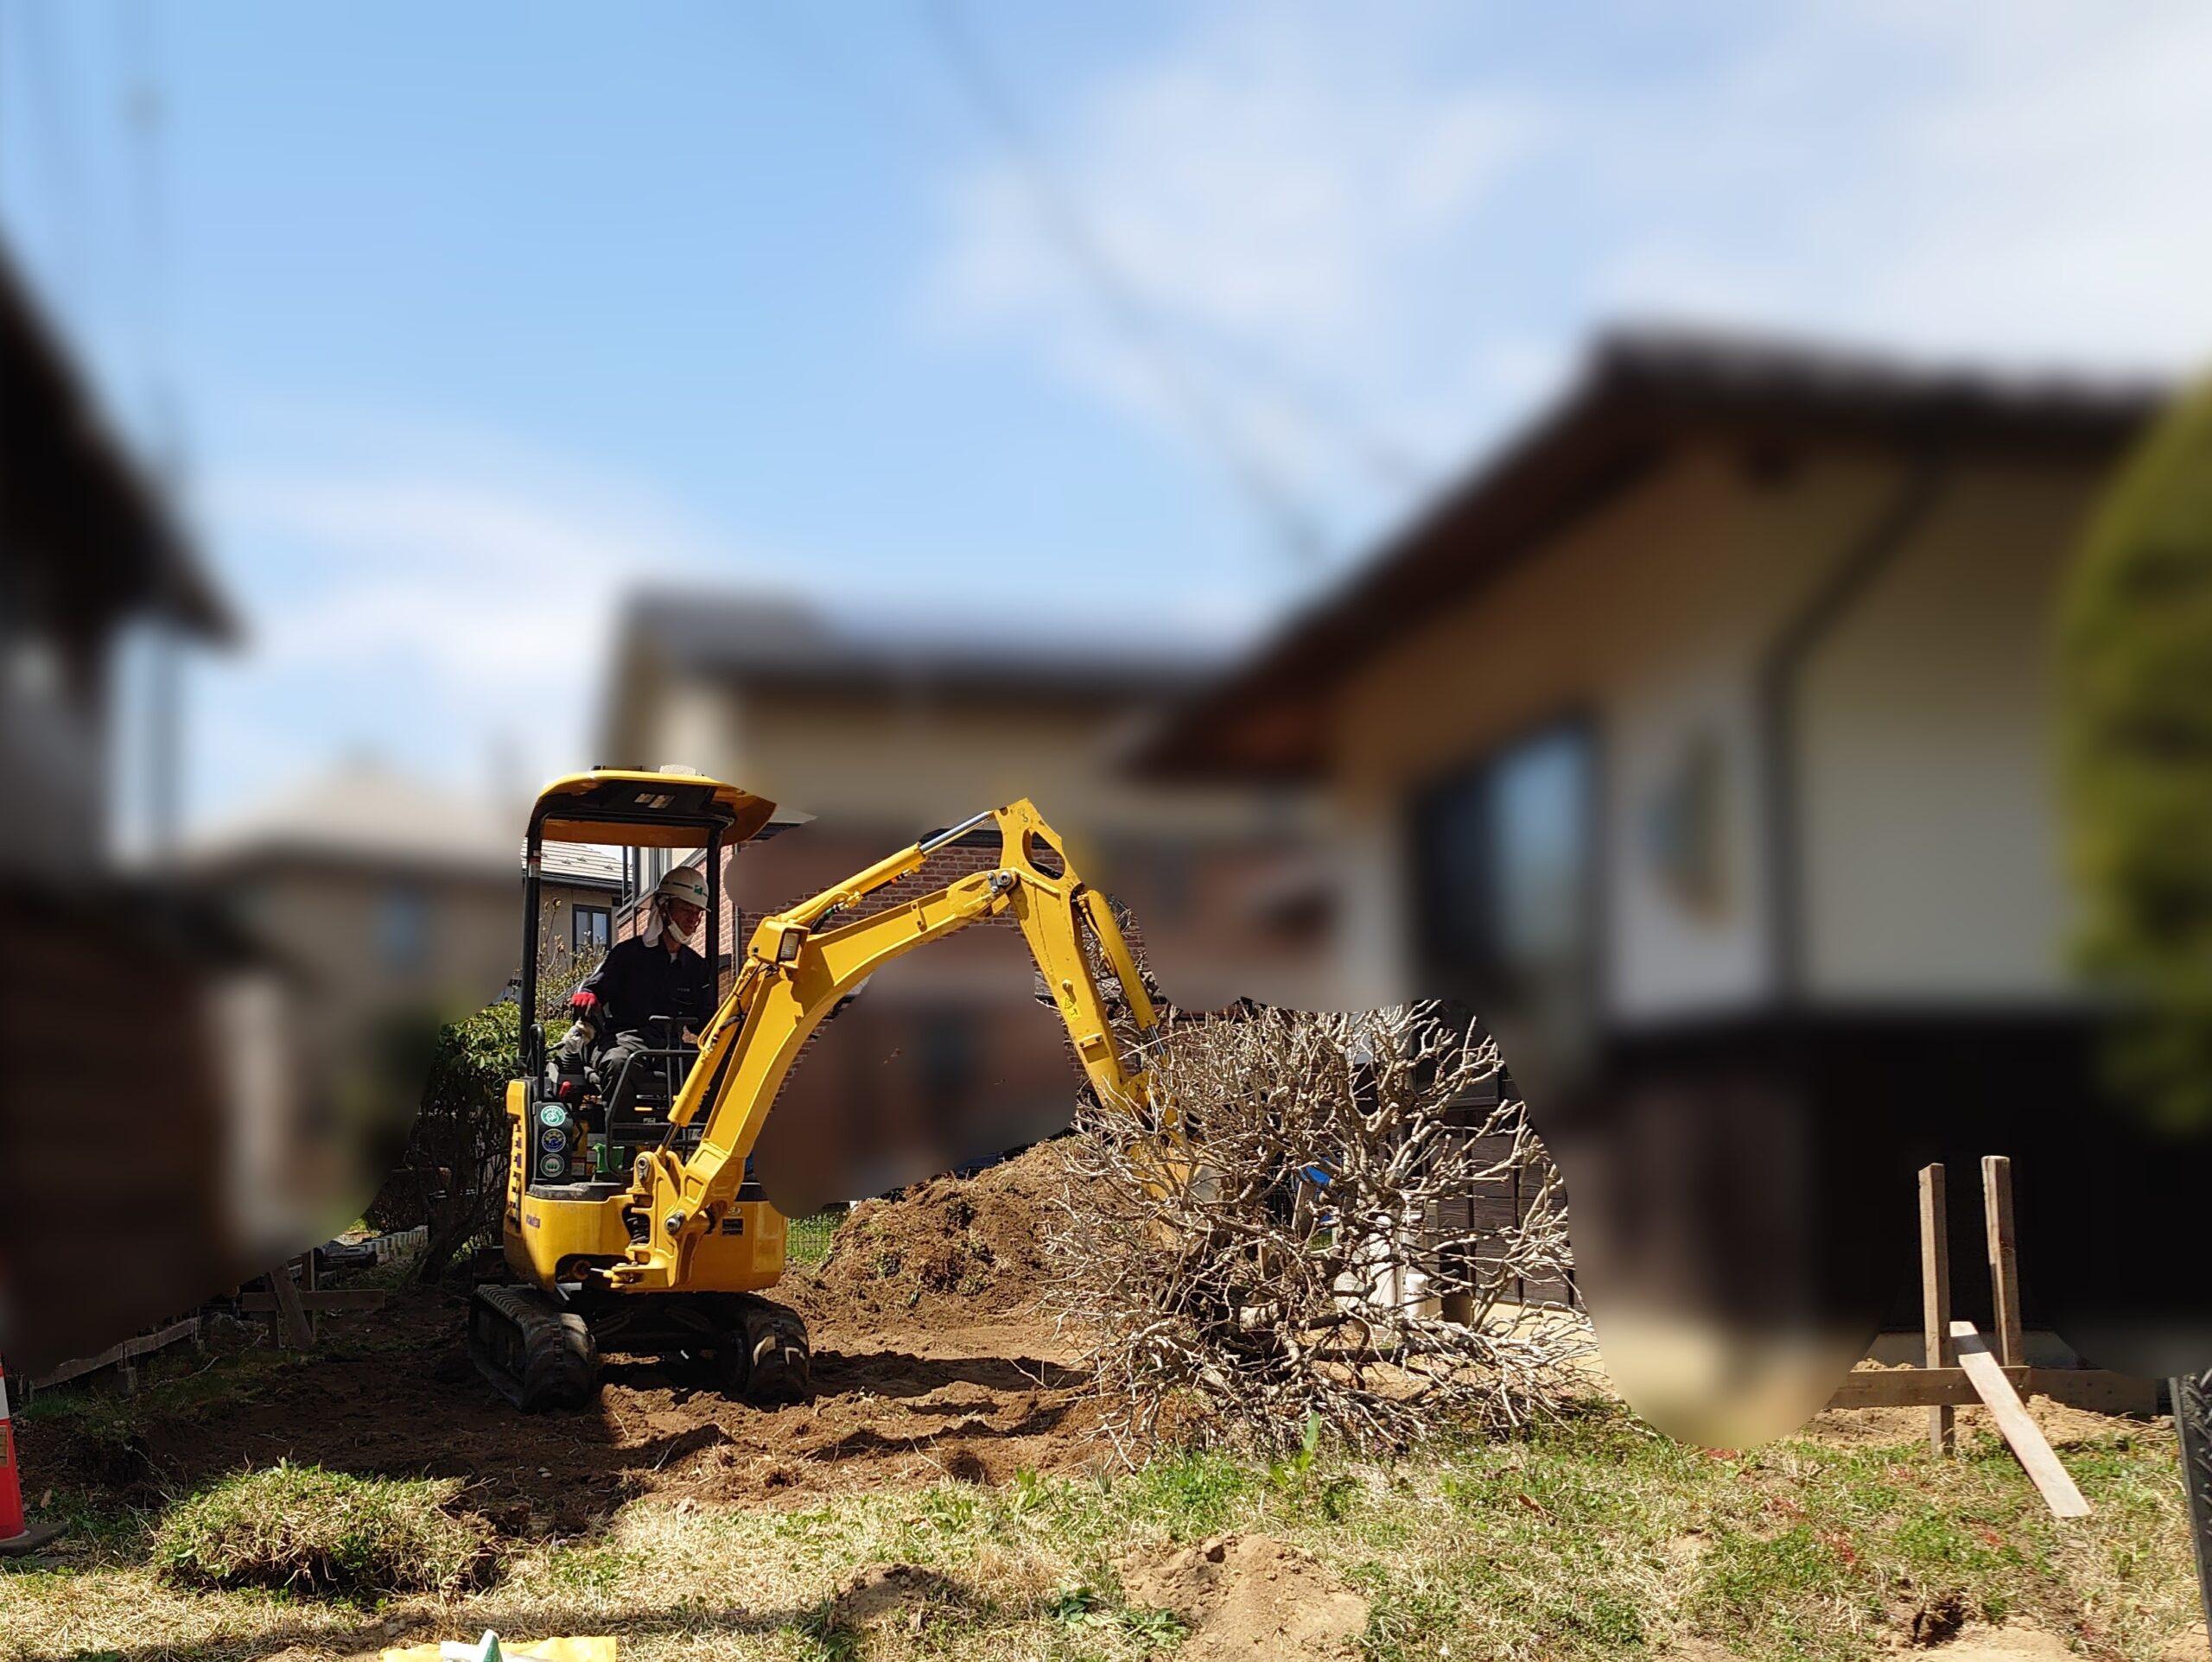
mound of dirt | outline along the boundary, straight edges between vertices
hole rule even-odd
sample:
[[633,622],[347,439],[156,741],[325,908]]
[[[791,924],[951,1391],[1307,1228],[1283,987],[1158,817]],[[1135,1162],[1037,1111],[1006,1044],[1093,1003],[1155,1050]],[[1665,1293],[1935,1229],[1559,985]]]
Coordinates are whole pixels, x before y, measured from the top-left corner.
[[1126,1563],[1120,1570],[1124,1593],[1131,1605],[1170,1609],[1189,1625],[1192,1632],[1177,1653],[1192,1662],[1251,1662],[1294,1656],[1328,1656],[1347,1649],[1368,1625],[1369,1606],[1310,1556],[1269,1536],[1230,1534],[1216,1538],[1158,1561]]
[[970,1325],[1032,1310],[1048,1271],[1042,1244],[1052,1200],[1060,1183],[1058,1151],[1048,1143],[967,1179],[940,1178],[912,1188],[893,1199],[864,1202],[854,1208],[836,1233],[829,1256],[806,1285],[787,1289],[817,1325],[846,1330],[862,1325],[879,1339],[950,1321]]
[[970,1608],[977,1602],[966,1588],[939,1572],[902,1562],[866,1567],[848,1581],[833,1598],[830,1610],[835,1626],[857,1630],[897,1622],[918,1632],[930,1608]]

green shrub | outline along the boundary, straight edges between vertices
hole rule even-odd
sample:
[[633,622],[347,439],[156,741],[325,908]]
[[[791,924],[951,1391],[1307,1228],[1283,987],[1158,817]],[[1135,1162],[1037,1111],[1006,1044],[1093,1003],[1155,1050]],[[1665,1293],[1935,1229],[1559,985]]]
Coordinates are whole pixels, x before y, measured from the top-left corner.
[[2079,947],[2084,964],[2123,1005],[2110,1060],[2124,1096],[2151,1123],[2183,1132],[2212,1128],[2212,384],[2181,401],[2132,456],[2097,511],[2069,577],[2062,613],[2063,731],[2071,863],[2085,906]]
[[480,1518],[448,1510],[461,1487],[456,1480],[390,1480],[357,1477],[307,1466],[283,1465],[228,1478],[171,1508],[156,1532],[153,1561],[161,1577],[175,1584],[200,1588],[264,1587],[340,1596],[454,1589],[474,1581],[489,1563],[489,1528]]

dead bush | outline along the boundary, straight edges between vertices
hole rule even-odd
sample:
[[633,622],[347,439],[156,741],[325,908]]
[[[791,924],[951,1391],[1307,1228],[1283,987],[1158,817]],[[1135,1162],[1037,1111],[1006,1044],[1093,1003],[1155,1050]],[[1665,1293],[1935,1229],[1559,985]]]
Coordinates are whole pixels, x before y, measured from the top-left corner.
[[1581,1386],[1573,1363],[1590,1348],[1587,1324],[1569,1296],[1530,1301],[1530,1285],[1564,1290],[1570,1265],[1563,1186],[1517,1101],[1496,1100],[1501,1069],[1496,1047],[1443,1005],[1338,1014],[1271,1010],[1169,1025],[1150,1048],[1147,1101],[1086,1106],[1062,1149],[1064,1175],[1050,1240],[1057,1270],[1046,1297],[1065,1326],[1080,1335],[1107,1403],[1107,1426],[1133,1458],[1152,1444],[1164,1415],[1192,1412],[1200,1432],[1278,1449],[1299,1443],[1314,1422],[1358,1449],[1402,1449],[1450,1424],[1513,1424],[1550,1413]]

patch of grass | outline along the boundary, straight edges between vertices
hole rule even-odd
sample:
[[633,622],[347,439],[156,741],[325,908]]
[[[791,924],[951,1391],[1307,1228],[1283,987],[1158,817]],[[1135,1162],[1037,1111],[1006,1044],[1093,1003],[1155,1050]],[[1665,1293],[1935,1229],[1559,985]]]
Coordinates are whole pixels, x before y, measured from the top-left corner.
[[203,1589],[256,1587],[339,1596],[459,1589],[478,1576],[486,1562],[489,1531],[481,1520],[448,1511],[460,1489],[457,1481],[365,1479],[308,1467],[282,1465],[229,1478],[174,1507],[155,1532],[152,1558],[158,1576],[175,1585]]
[[1057,1590],[1046,1603],[1045,1614],[1064,1627],[1075,1629],[1115,1631],[1129,1636],[1149,1651],[1167,1649],[1180,1642],[1189,1633],[1188,1622],[1174,1610],[1128,1605],[1085,1585]]
[[1199,1451],[1160,1460],[1135,1475],[1122,1488],[1119,1495],[1131,1517],[1163,1526],[1171,1539],[1186,1542],[1224,1531],[1262,1485],[1262,1475],[1246,1461],[1221,1451]]
[[569,1590],[604,1599],[617,1595],[626,1580],[646,1568],[642,1555],[603,1543],[582,1546],[557,1546],[550,1550],[544,1565],[547,1576],[553,1583]]
[[1739,1528],[1726,1529],[1714,1540],[1689,1608],[1705,1633],[1735,1643],[1748,1653],[1837,1658],[1864,1653],[1865,1637],[1845,1613],[1854,1608],[1869,1620],[1866,1586],[1854,1576],[1853,1561],[1808,1524],[1797,1524],[1770,1536]]

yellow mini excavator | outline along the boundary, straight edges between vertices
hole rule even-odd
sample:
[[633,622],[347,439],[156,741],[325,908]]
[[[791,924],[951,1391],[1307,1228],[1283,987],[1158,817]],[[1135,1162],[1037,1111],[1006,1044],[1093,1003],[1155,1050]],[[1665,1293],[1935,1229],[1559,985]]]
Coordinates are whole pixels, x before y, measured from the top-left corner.
[[[890,960],[1001,912],[1015,917],[1092,1088],[1106,1101],[1141,1102],[1146,1084],[1141,1053],[1159,1020],[1106,896],[1081,882],[1060,839],[1025,800],[986,811],[912,846],[759,924],[734,968],[728,993],[689,1046],[677,1031],[628,1063],[658,1075],[624,1090],[595,1078],[581,1093],[548,1078],[546,1036],[536,1020],[541,865],[547,841],[706,851],[707,956],[720,986],[720,855],[764,829],[774,805],[737,788],[694,775],[601,770],[556,781],[536,802],[526,834],[520,1075],[507,1086],[512,1157],[503,1227],[505,1258],[518,1284],[480,1288],[469,1311],[469,1349],[484,1374],[523,1410],[582,1406],[595,1397],[600,1350],[710,1356],[724,1391],[758,1403],[801,1399],[810,1392],[807,1331],[797,1313],[763,1297],[785,1269],[785,1221],[747,1177],[747,1159],[806,1037],[835,1005]],[[940,849],[992,825],[1001,841],[995,866],[870,910],[868,898],[922,869]]]

